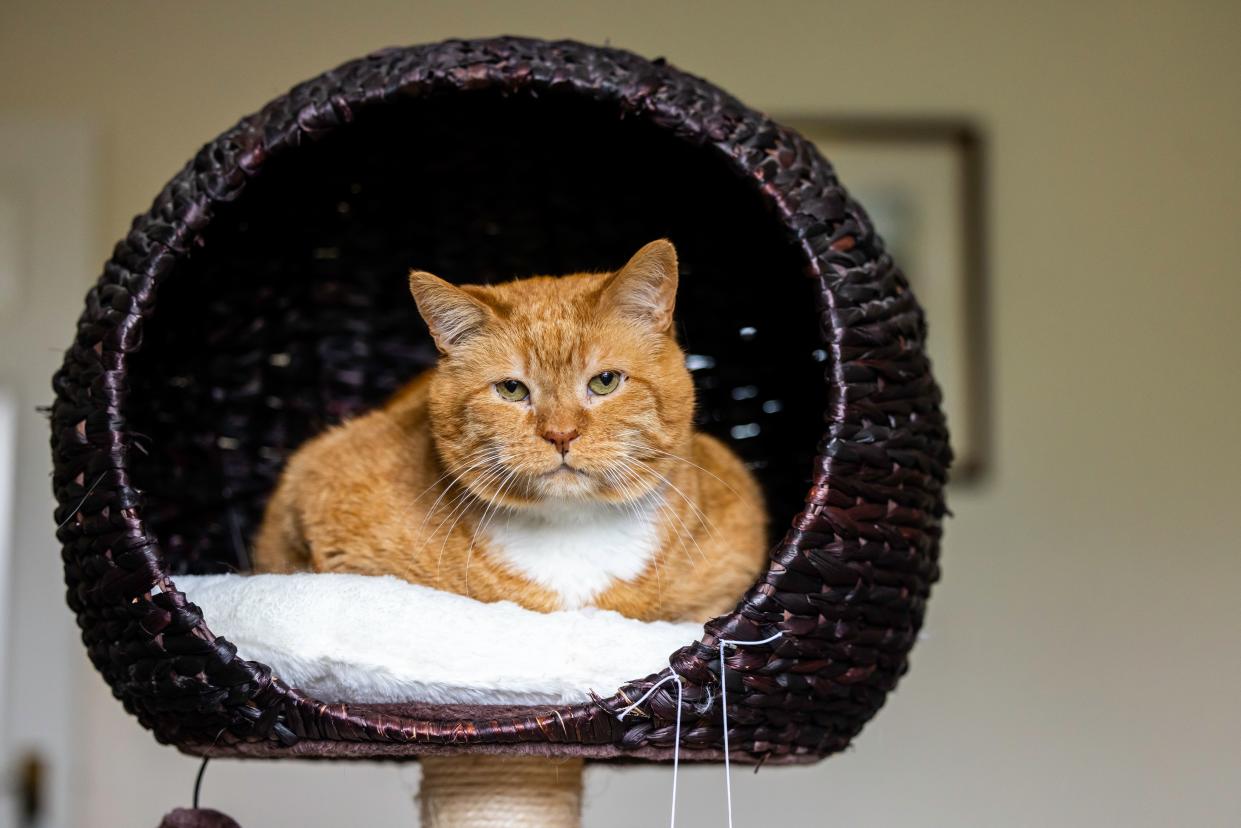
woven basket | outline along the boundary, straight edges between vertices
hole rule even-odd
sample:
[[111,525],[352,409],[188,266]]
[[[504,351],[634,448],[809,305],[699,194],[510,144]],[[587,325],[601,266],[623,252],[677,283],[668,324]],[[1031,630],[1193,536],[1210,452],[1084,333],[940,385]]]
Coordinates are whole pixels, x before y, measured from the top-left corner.
[[406,291],[405,271],[418,266],[462,282],[616,267],[640,244],[665,235],[675,241],[684,267],[677,314],[700,399],[699,427],[726,440],[755,469],[775,518],[769,566],[733,611],[706,624],[702,639],[672,654],[671,663],[686,682],[681,756],[689,761],[722,757],[718,638],[756,640],[783,631],[774,644],[728,652],[730,748],[738,761],[808,762],[846,747],[906,670],[936,568],[950,449],[926,355],[923,313],[863,213],[810,143],[701,80],[626,52],[571,43],[504,38],[383,50],[301,84],[206,145],[134,222],[93,287],[55,387],[51,422],[57,516],[68,590],[90,657],[124,705],[164,743],[211,755],[401,757],[463,751],[663,760],[671,757],[676,690],[667,684],[651,699],[648,715],[617,720],[615,713],[659,677],[638,678],[611,697],[560,709],[487,706],[372,705],[316,700],[287,686],[263,664],[243,660],[175,584],[176,574],[247,570],[247,547],[283,462],[300,443],[327,425],[373,406],[434,360],[434,349]]

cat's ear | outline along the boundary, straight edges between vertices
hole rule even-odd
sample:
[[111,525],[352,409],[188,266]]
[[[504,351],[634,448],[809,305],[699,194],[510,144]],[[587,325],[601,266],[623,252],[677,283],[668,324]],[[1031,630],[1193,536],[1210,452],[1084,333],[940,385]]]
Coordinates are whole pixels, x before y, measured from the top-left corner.
[[492,316],[491,310],[483,303],[463,290],[428,272],[414,270],[409,275],[410,288],[420,314],[426,323],[440,351],[445,352],[467,340],[481,329]]
[[650,325],[656,332],[665,332],[672,326],[678,280],[678,267],[676,251],[671,242],[664,238],[649,243],[636,252],[628,263],[614,274],[605,287],[602,300],[604,309],[630,319]]

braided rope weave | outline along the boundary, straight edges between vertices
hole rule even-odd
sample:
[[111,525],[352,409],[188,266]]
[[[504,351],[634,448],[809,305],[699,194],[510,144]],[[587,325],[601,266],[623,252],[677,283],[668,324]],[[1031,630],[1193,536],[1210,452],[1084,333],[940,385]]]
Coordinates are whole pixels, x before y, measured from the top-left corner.
[[500,826],[515,828],[578,828],[580,824],[583,766],[581,759],[556,760],[494,756],[445,756],[422,760],[422,777],[418,797],[420,805],[420,824],[432,828],[496,828]]
[[[501,38],[386,50],[339,67],[293,89],[204,147],[134,222],[90,292],[72,345],[53,381],[56,397],[51,416],[56,516],[68,591],[90,658],[127,709],[160,739],[190,752],[256,756],[402,757],[458,751],[670,760],[677,701],[666,685],[649,700],[646,717],[614,715],[659,677],[636,680],[612,697],[560,709],[355,705],[317,701],[285,685],[264,665],[238,658],[234,645],[212,632],[191,599],[176,589],[174,573],[229,531],[228,520],[200,521],[202,531],[157,529],[164,500],[150,485],[147,421],[174,405],[175,387],[157,398],[135,366],[159,353],[142,345],[157,323],[156,297],[168,308],[182,271],[193,266],[216,218],[251,196],[283,159],[295,158],[371,113],[397,104],[490,91],[518,101],[581,100],[670,137],[752,192],[775,220],[784,246],[813,284],[826,384],[825,424],[802,507],[771,552],[770,566],[733,612],[707,623],[703,639],[675,653],[670,662],[685,682],[683,760],[718,760],[723,742],[718,708],[699,709],[719,679],[718,640],[756,640],[783,631],[775,643],[728,654],[730,746],[736,761],[811,761],[846,747],[905,672],[937,568],[949,452],[938,392],[924,352],[925,323],[906,281],[824,160],[806,141],[695,77],[622,51],[562,42]],[[266,478],[247,465],[228,484],[254,509],[279,463],[272,460]],[[195,462],[161,462],[159,487],[188,489]],[[336,371],[332,401],[345,397],[357,372]],[[198,349],[222,348],[245,331],[227,331]],[[293,306],[280,311],[290,327],[302,320]],[[229,409],[215,419],[242,422],[247,415]],[[210,315],[210,297],[186,307]]]

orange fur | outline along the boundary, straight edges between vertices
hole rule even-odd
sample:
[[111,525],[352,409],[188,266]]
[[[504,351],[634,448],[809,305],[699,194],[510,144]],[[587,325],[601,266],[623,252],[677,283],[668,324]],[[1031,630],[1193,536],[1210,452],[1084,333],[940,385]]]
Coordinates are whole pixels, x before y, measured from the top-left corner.
[[[438,366],[415,379],[381,408],[307,442],[289,461],[256,539],[255,560],[259,571],[313,570],[391,575],[487,601],[509,600],[538,611],[560,608],[558,594],[521,574],[500,559],[488,530],[498,515],[555,506],[571,510],[595,503],[629,504],[652,493],[663,493],[662,507],[656,513],[657,545],[649,564],[631,580],[614,580],[588,602],[639,619],[701,619],[732,608],[763,564],[766,520],[759,489],[740,461],[720,442],[691,430],[695,391],[671,327],[677,268],[672,244],[662,240],[646,246],[617,272],[531,278],[493,286],[453,286],[427,273],[411,273],[411,289],[442,353]],[[604,395],[589,391],[588,383],[603,371],[618,373],[619,386]],[[497,383],[520,380],[530,393],[523,401],[504,398]]]

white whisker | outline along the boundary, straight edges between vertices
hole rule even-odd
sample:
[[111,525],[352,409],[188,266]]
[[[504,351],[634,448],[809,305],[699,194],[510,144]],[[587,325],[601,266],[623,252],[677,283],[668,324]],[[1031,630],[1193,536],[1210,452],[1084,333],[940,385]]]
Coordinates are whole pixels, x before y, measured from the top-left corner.
[[[437,556],[436,577],[436,582],[441,584],[442,562],[447,543],[453,531],[472,503],[481,499],[468,488],[464,488],[449,504],[456,504],[427,539],[429,543],[450,518],[452,523],[444,534]],[[504,466],[489,470],[477,481],[477,485],[486,485],[501,477],[504,472]]]
[[[704,561],[709,559],[698,543],[696,538],[684,521],[668,503],[664,502],[660,508],[668,510],[668,514],[679,524],[684,535],[678,533],[678,537],[681,541],[682,550],[686,552],[687,558],[690,562],[692,567],[696,569],[696,563],[691,555],[685,550],[683,537],[687,535]],[[641,480],[633,470],[633,464],[642,462],[629,460],[621,458],[622,469],[635,480]],[[648,467],[643,464],[646,469],[662,479],[671,487],[671,483]],[[680,494],[685,497],[683,493]]]
[[[475,541],[479,532],[493,517],[498,512],[498,508],[492,511],[492,507],[500,506],[500,500],[510,485],[517,478],[518,470],[513,469],[500,486],[476,528],[468,547],[464,571],[465,588],[467,597],[472,597],[470,587],[470,567]],[[488,518],[490,513],[492,518]]]
[[710,476],[722,485],[737,498],[741,500],[742,496],[734,488],[721,478],[709,470],[679,455],[651,446],[645,446],[646,450],[650,451],[687,464]]
[[[484,449],[471,454],[467,459],[471,464],[457,472],[449,472],[454,478],[443,489],[423,518],[415,532],[419,536],[425,528],[427,523],[436,512],[442,500],[454,486],[460,484],[465,474],[486,464],[498,461],[500,454],[499,449]],[[441,477],[436,483],[445,478]]]
[[695,514],[700,522],[706,527],[709,534],[715,534],[714,526],[712,522],[701,510],[692,499],[687,496],[681,489],[671,482],[668,478],[657,471],[648,464],[635,458],[631,460],[647,471],[660,479],[682,497],[686,503]]

